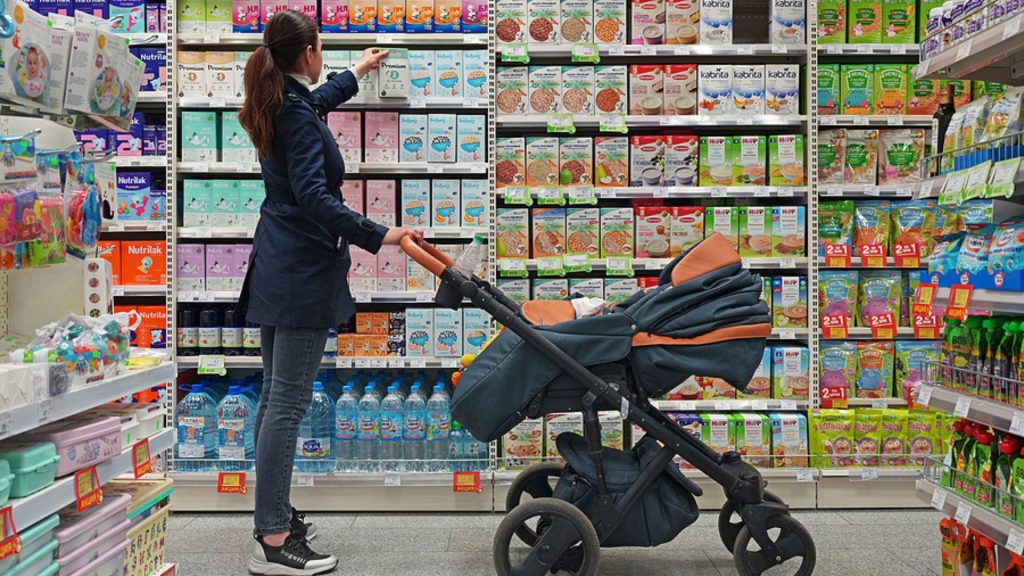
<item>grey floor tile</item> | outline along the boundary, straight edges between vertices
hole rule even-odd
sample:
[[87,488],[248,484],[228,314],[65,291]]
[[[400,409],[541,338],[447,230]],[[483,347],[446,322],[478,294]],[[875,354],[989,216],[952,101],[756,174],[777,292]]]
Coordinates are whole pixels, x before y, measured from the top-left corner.
[[928,509],[908,509],[904,510],[867,511],[861,510],[840,511],[836,512],[851,524],[877,525],[907,524],[936,526],[943,516],[936,511]]
[[449,528],[496,528],[504,518],[504,514],[466,514],[461,514],[359,514],[352,523],[352,528],[369,529],[420,528],[444,527]]
[[195,515],[185,514],[175,514],[173,511],[168,522],[169,529],[173,531],[181,530],[187,527],[196,517]]

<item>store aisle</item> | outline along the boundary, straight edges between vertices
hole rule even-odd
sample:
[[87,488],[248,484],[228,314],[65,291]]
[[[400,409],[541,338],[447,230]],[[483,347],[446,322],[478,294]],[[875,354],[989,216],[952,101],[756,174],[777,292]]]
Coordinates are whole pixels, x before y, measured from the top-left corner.
[[[351,576],[492,576],[491,541],[501,515],[397,515],[369,514],[313,515],[321,531],[315,549],[337,554],[342,562],[333,574]],[[931,576],[939,573],[939,514],[932,511],[900,510],[892,511],[796,512],[796,516],[812,530],[818,549],[816,576]],[[250,549],[250,517],[240,515],[173,515],[167,554],[170,561],[178,562],[181,576],[231,576],[243,573]],[[731,558],[720,543],[715,526],[717,515],[705,514],[672,543],[650,550],[627,549],[605,551],[601,573],[612,576],[724,576],[736,574]]]

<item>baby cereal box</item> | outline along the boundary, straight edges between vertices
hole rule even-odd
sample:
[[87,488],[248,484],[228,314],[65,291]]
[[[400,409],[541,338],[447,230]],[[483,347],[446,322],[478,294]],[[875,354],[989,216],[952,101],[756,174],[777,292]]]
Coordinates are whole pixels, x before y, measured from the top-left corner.
[[480,0],[463,0],[462,7],[461,20],[462,32],[467,33],[487,33],[488,9],[488,2]]
[[766,136],[741,136],[732,139],[736,142],[736,154],[732,165],[734,185],[764,185],[766,181]]
[[772,239],[771,227],[772,223],[771,208],[762,206],[738,207],[739,212],[739,252],[740,256],[759,257],[767,257],[771,255]]
[[667,0],[666,15],[666,44],[696,44],[699,36],[700,8],[700,0]]
[[882,42],[881,25],[881,0],[850,0],[848,4],[849,8],[848,29],[848,42],[853,44],[862,43],[878,43]]
[[377,32],[405,32],[405,12],[406,4],[405,0],[377,0]]
[[841,91],[841,69],[839,64],[820,64],[818,68],[816,103],[819,115],[835,115],[840,113],[842,100]]
[[820,0],[816,3],[817,17],[817,42],[823,44],[841,44],[846,43],[847,33],[847,24],[846,20],[847,10],[847,2],[843,0]]
[[427,122],[428,118],[426,114],[401,114],[399,121],[399,162],[426,162],[425,144],[427,135]]
[[772,299],[773,319],[774,326],[780,328],[807,327],[808,300],[807,293],[807,279],[803,276],[775,276],[773,280],[773,295]]
[[808,458],[808,437],[807,420],[805,415],[796,413],[769,413],[771,428],[771,436],[773,467],[779,468],[783,467],[794,468],[807,467],[809,463]]
[[397,246],[382,246],[377,255],[377,290],[381,292],[396,292],[405,290],[406,286],[407,263],[405,253]]
[[[428,137],[429,147],[427,155],[427,163],[455,163],[457,151],[451,149],[457,138],[456,119],[456,114],[430,114],[428,118]],[[367,112],[367,116],[372,113]]]
[[809,384],[809,354],[807,348],[795,346],[778,346],[773,348],[773,366],[772,370],[773,390],[773,397],[783,399],[807,399]]
[[603,279],[599,278],[572,278],[569,282],[569,289],[570,295],[580,295],[585,297],[589,297],[603,299],[604,292],[603,285],[604,287]]
[[397,162],[399,157],[398,153],[399,115],[393,112],[366,111],[365,116],[364,149],[365,163],[384,163]]
[[701,0],[700,7],[700,44],[732,44],[733,38],[733,0]]
[[594,33],[596,41],[603,44],[623,44],[626,40],[626,0],[595,0],[593,4],[594,10]]
[[600,208],[569,208],[566,212],[566,254],[567,258],[566,265],[573,265],[581,258],[586,259],[598,257],[600,252],[598,245],[600,238]]
[[463,71],[462,60],[462,52],[458,50],[438,50],[434,52],[435,64],[435,80],[434,85],[438,91],[437,96],[454,97],[461,97],[463,85],[462,75]]
[[738,233],[739,207],[721,206],[707,207],[704,210],[704,216],[705,220],[704,225],[705,234],[709,235],[715,232],[719,233],[728,240],[734,249],[738,249]]
[[528,87],[529,91],[528,99],[530,106],[529,113],[540,114],[545,114],[557,111],[560,107],[561,67],[557,66],[530,66],[529,71]]
[[513,115],[526,113],[527,97],[527,91],[530,86],[529,77],[529,68],[525,66],[500,67],[497,74],[497,92],[496,105],[499,114]]
[[376,268],[377,264],[375,255],[355,246],[350,247],[351,265],[348,276],[348,281],[353,292],[371,292],[376,290]]
[[594,180],[597,187],[624,187],[628,185],[630,162],[630,139],[626,137],[605,137],[599,136],[594,139],[595,167],[595,173]]
[[664,89],[664,114],[669,115],[692,115],[697,113],[697,66],[693,64],[671,64],[665,66]]
[[732,112],[736,114],[765,114],[765,67],[761,65],[732,65]]
[[624,446],[623,427],[623,420],[618,411],[612,412],[598,412],[598,418],[601,431],[602,445],[613,449],[622,450]]
[[218,160],[218,152],[219,146],[217,130],[217,112],[185,111],[181,113],[182,148],[181,157],[183,162],[214,162]]
[[488,78],[488,53],[483,50],[467,50],[462,53],[463,73],[463,94],[468,98],[485,98],[489,95],[489,91],[487,82]]
[[406,313],[406,352],[408,356],[430,356],[434,354],[434,310],[429,308],[407,308]]
[[557,186],[559,181],[558,167],[559,139],[552,137],[528,137],[526,141],[526,185],[532,187]]
[[601,257],[632,257],[634,253],[634,214],[632,208],[601,208]]
[[531,286],[533,299],[538,300],[564,300],[568,293],[568,283],[566,279],[559,279],[534,279]]
[[211,223],[212,186],[210,180],[185,180],[184,187],[184,198],[185,204],[184,208],[183,223],[184,227],[208,227]]
[[639,289],[637,279],[633,278],[604,278],[604,298],[610,303],[620,302],[624,301],[635,294]]
[[560,434],[568,432],[583,436],[583,417],[582,413],[553,413],[545,416],[546,442],[545,457],[558,461],[562,460],[557,448],[556,440]]
[[728,114],[732,112],[732,65],[703,65],[698,67],[698,115],[717,115]]
[[591,185],[593,170],[593,143],[591,137],[583,138],[561,138],[559,144],[559,183],[564,186]]
[[349,32],[363,33],[376,32],[377,24],[377,11],[378,9],[377,0],[349,0],[348,13],[348,23],[347,27]]
[[438,357],[458,357],[462,355],[462,311],[439,308],[435,308],[434,313],[434,355]]
[[595,113],[624,113],[627,109],[627,104],[629,77],[627,66],[615,65],[611,66],[594,66],[594,94]]
[[642,206],[636,208],[636,257],[641,258],[665,258],[669,256],[670,248],[671,219],[668,208],[663,206]]
[[804,165],[803,135],[796,134],[794,135],[776,135],[769,136],[769,184],[776,186],[800,186],[806,184]]
[[[340,33],[348,31],[348,18],[349,4],[348,0],[321,0],[321,30],[325,33]],[[256,31],[258,30],[239,30],[236,28],[235,32]]]
[[487,226],[489,222],[489,217],[487,209],[489,202],[488,181],[483,179],[465,179],[461,181],[462,195],[461,201],[462,205],[462,226],[479,227]]
[[805,40],[806,17],[804,0],[773,0],[770,4],[770,33],[770,42],[786,44],[803,44]]
[[632,20],[631,24],[632,36],[631,44],[642,44],[657,45],[664,44],[666,14],[665,10],[665,0],[631,0],[631,12]]
[[592,66],[563,66],[561,74],[562,83],[561,90],[561,102],[560,111],[565,113],[582,114],[594,114],[594,71]]
[[[756,370],[747,385],[746,389],[742,391],[738,391],[738,398],[770,398],[771,394],[771,379],[772,357],[771,348],[765,347],[762,355],[762,359]],[[770,295],[770,286],[768,291]]]
[[771,427],[768,415],[756,413],[741,413],[736,415],[736,448],[743,457],[755,467],[771,467]]
[[674,206],[669,208],[671,221],[670,246],[670,257],[675,257],[685,252],[704,239],[704,228],[703,209],[699,206]]
[[697,136],[691,135],[670,135],[665,138],[666,142],[665,163],[665,186],[693,186],[696,175],[697,158],[699,154],[699,140]]
[[438,179],[432,181],[432,226],[439,227],[452,227],[460,225],[460,181],[456,179]]
[[630,186],[662,186],[664,178],[665,142],[663,136],[630,136]]
[[[206,289],[205,280],[205,246],[200,244],[177,244],[176,249],[177,260],[176,264],[177,272],[177,283],[180,290],[189,291],[201,291]],[[118,251],[109,253],[117,258],[117,265],[114,269],[114,284],[119,285],[120,264],[119,259],[120,255]]]
[[496,246],[497,258],[529,258],[530,245],[529,210],[524,208],[498,208],[496,216],[497,235]]
[[664,69],[663,65],[632,65],[629,69],[630,79],[629,84],[630,88],[629,113],[635,115],[661,115],[663,111]]
[[736,148],[733,142],[733,138],[722,136],[701,136],[700,140],[698,165],[700,170],[699,181],[699,186],[729,186],[733,184],[733,169],[732,165],[735,160]]
[[341,152],[344,162],[357,164],[363,161],[362,113],[358,111],[349,111],[336,111],[328,113],[327,122],[328,128],[334,136],[336,144]]
[[526,182],[526,151],[524,138],[498,138],[496,142],[496,188],[500,189],[509,186],[523,186]]
[[430,180],[421,179],[403,179],[401,184],[402,206],[402,225],[423,228],[431,225],[431,220],[428,215],[430,208]]
[[561,0],[560,4],[561,18],[561,27],[560,31],[563,43],[593,42],[593,2],[589,0]]
[[485,158],[486,146],[485,139],[486,117],[482,115],[459,114],[457,118],[457,136],[458,148],[456,157],[458,162],[471,163],[483,162]]
[[475,308],[465,308],[462,310],[463,318],[463,352],[469,354],[479,353],[490,334],[492,320],[490,316],[482,310]]
[[765,110],[768,114],[791,115],[799,114],[800,106],[800,87],[801,83],[800,72],[800,66],[795,64],[767,64],[765,68]]
[[366,216],[381,224],[391,227],[396,226],[396,192],[394,180],[370,180],[365,183],[366,195]]
[[772,208],[772,257],[790,257],[806,255],[806,206],[777,206]]
[[882,0],[882,17],[881,21],[882,33],[882,39],[883,43],[906,44],[912,44],[916,42],[916,33],[917,17],[915,13],[915,6],[916,2],[904,0]]
[[875,105],[875,64],[861,64],[859,65],[843,65],[840,70],[842,108],[841,113],[848,115],[870,115],[874,113]]
[[909,100],[907,114],[914,115],[925,115],[929,116],[933,115],[938,108],[940,96],[939,88],[940,84],[938,80],[930,79],[922,79],[924,80],[912,79],[911,86],[908,96]]
[[527,0],[529,43],[558,43],[560,23],[559,4],[559,0]]
[[539,419],[534,420],[526,419],[518,424],[502,438],[502,447],[504,455],[504,464],[507,469],[521,469],[538,462],[543,455],[543,420]]
[[213,212],[211,223],[214,227],[229,227],[238,225],[238,205],[240,182],[227,180],[213,180],[212,187]]
[[443,33],[460,32],[462,20],[462,0],[435,0],[434,13],[434,31]]
[[728,451],[732,451],[736,449],[736,433],[735,418],[731,415],[725,414],[701,413],[702,425],[702,441],[714,450],[722,452]]
[[[434,84],[435,79],[434,62],[434,50],[409,50],[409,98],[424,98],[433,96],[437,90]],[[523,77],[525,83],[525,69]]]
[[559,257],[565,254],[566,238],[566,213],[564,208],[532,208],[533,229],[532,236],[532,257],[537,258]]
[[854,453],[855,447],[854,411],[848,410],[821,409],[813,412],[811,417],[812,439],[812,453],[818,457],[816,465],[820,467],[846,467],[854,465],[855,461]]
[[901,115],[906,113],[907,107],[907,97],[910,80],[910,64],[875,64],[875,85],[874,89],[876,113],[880,115]]

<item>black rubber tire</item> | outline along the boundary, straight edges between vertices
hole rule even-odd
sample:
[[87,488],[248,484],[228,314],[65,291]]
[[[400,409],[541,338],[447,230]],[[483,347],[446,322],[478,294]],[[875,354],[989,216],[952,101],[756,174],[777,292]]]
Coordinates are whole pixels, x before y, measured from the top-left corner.
[[[718,528],[720,536],[722,542],[730,553],[733,551],[737,536],[744,525],[742,521],[738,522],[733,522],[733,515],[736,511],[734,502],[728,499],[720,513],[718,521]],[[783,504],[785,503],[777,496],[767,490],[764,491],[763,500],[769,502]]]
[[[519,474],[510,485],[506,498],[506,511],[510,512],[522,504],[522,498],[524,494],[529,494],[533,499],[551,497],[552,493],[550,486],[549,478],[560,477],[564,468],[564,464],[552,463],[539,463],[531,466]],[[516,530],[516,534],[522,542],[531,547],[536,543],[537,535],[535,531],[524,523]]]
[[597,576],[600,557],[600,542],[596,531],[591,522],[584,513],[570,503],[553,498],[539,498],[523,504],[508,512],[496,531],[493,547],[493,557],[497,576],[511,576],[513,569],[511,555],[511,542],[518,528],[532,518],[542,517],[560,519],[567,521],[578,537],[578,543],[570,550],[579,549],[582,553],[582,559],[577,569],[571,572],[562,568],[562,572],[576,576]]
[[[811,535],[802,524],[790,516],[785,514],[770,517],[767,523],[770,537],[778,547],[781,543],[784,561],[794,558],[801,558],[800,564],[791,576],[812,576],[816,561],[816,549]],[[764,558],[759,547],[753,540],[749,530],[745,525],[737,538],[733,551],[734,559],[739,576],[760,576],[767,570],[781,564],[775,560]],[[752,543],[756,550],[747,549]]]

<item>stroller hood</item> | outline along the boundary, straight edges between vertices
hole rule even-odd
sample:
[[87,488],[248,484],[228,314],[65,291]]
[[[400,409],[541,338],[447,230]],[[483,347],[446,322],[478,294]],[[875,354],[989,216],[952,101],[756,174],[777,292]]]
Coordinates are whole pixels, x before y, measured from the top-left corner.
[[[761,300],[761,278],[742,268],[740,258],[724,238],[715,233],[672,262],[661,275],[662,283],[655,289],[638,294],[603,315],[562,322],[556,325],[532,327],[586,368],[615,363],[626,365],[633,386],[642,387],[646,396],[659,397],[692,375],[722,378],[737,388],[744,389],[759,364],[771,327],[767,305]],[[563,369],[506,329],[465,369],[452,401],[452,414],[477,438],[487,442],[498,438],[526,417],[526,410],[556,379],[560,385],[567,379]],[[585,383],[575,383],[581,396],[587,391]]]

